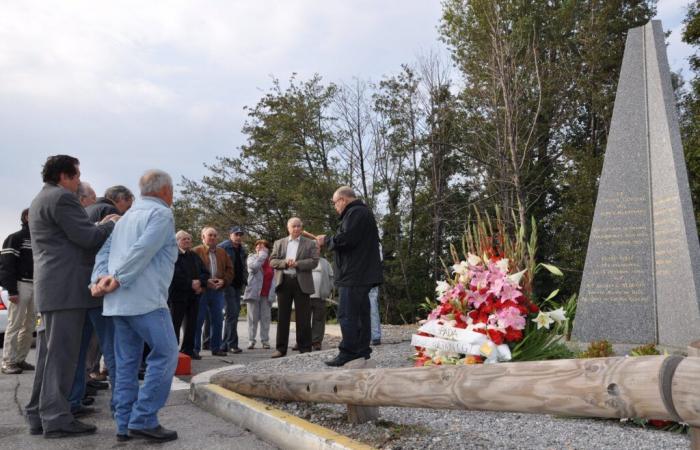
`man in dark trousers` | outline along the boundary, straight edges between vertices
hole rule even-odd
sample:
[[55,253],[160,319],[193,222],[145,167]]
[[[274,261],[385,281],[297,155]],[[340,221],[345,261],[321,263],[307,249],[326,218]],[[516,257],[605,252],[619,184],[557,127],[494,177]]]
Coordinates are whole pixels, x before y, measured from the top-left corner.
[[314,287],[312,271],[318,264],[319,258],[319,249],[313,240],[302,236],[303,224],[299,218],[293,217],[288,221],[287,225],[289,236],[279,240],[275,241],[270,257],[270,265],[275,269],[274,284],[278,302],[278,320],[276,340],[276,350],[271,357],[276,358],[283,357],[287,354],[292,305],[293,303],[295,308],[297,343],[300,353],[310,352],[312,348],[311,315],[311,306],[310,295],[314,293]]
[[66,154],[48,157],[41,173],[45,184],[30,206],[29,219],[34,261],[34,302],[41,315],[41,325],[38,332],[37,363],[31,398],[25,409],[31,434],[43,434],[48,439],[95,432],[97,427],[75,420],[68,400],[78,362],[82,331],[88,309],[95,305],[88,288],[92,268],[91,264],[98,250],[113,230],[116,217],[108,216],[103,224],[97,225],[90,221],[76,194],[80,180],[79,160]]
[[18,374],[25,370],[34,370],[34,366],[25,361],[30,348],[36,323],[33,294],[33,260],[30,233],[28,225],[28,217],[29,209],[24,209],[21,214],[21,230],[9,235],[3,244],[0,254],[0,284],[9,292],[8,319],[8,324],[5,331],[3,351],[2,373],[9,374]]
[[[86,370],[77,370],[69,399],[71,405],[71,409],[74,414],[82,409],[82,403],[86,393],[86,386],[96,389],[105,389],[107,385],[88,378],[87,373],[99,374],[100,357],[104,355],[105,364],[109,372],[113,372],[115,368],[114,345],[114,327],[111,317],[102,316],[103,306],[103,298],[95,298],[92,302],[92,307],[87,310],[87,319],[83,327],[83,334],[79,356],[79,367],[86,367]],[[99,223],[106,217],[110,215],[123,215],[132,205],[134,198],[133,193],[127,188],[120,185],[109,187],[105,192],[104,197],[98,198],[96,202],[85,207],[89,220],[94,223]]]
[[176,232],[176,239],[178,247],[178,254],[174,269],[173,277],[169,289],[168,304],[173,322],[176,338],[179,342],[181,328],[184,322],[184,334],[180,351],[196,360],[202,357],[194,353],[194,341],[196,324],[198,312],[198,300],[209,278],[209,273],[206,269],[200,257],[191,251],[192,245],[192,236],[183,230]]
[[224,241],[217,246],[223,248],[229,256],[233,265],[234,273],[234,278],[231,284],[225,288],[226,312],[225,311],[224,334],[222,348],[223,351],[229,351],[232,353],[239,353],[243,350],[239,349],[237,327],[240,310],[241,297],[244,292],[248,277],[246,259],[247,261],[247,253],[245,247],[242,242],[244,232],[242,228],[238,226],[234,226],[229,229],[229,235],[230,239]]
[[340,217],[341,222],[335,235],[320,235],[316,238],[319,246],[325,246],[335,253],[336,274],[335,283],[339,290],[338,322],[341,328],[342,338],[339,348],[339,354],[333,359],[325,363],[330,366],[342,366],[352,360],[360,358],[368,359],[371,353],[370,344],[371,333],[369,292],[373,286],[377,286],[383,282],[382,264],[380,259],[378,230],[373,213],[364,203],[357,198],[352,188],[344,186],[336,190],[332,199],[333,205]]

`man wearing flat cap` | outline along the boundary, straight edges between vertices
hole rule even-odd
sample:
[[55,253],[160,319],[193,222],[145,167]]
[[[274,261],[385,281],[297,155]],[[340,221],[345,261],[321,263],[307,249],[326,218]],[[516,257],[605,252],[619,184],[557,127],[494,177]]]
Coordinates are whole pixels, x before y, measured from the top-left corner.
[[247,253],[245,247],[242,242],[244,234],[244,230],[239,226],[235,225],[229,228],[229,239],[222,242],[218,246],[226,251],[232,261],[234,272],[234,279],[230,286],[225,288],[225,296],[226,306],[225,315],[224,336],[221,350],[236,353],[241,353],[238,342],[237,326],[240,309],[241,296],[244,291],[248,276],[246,263]]

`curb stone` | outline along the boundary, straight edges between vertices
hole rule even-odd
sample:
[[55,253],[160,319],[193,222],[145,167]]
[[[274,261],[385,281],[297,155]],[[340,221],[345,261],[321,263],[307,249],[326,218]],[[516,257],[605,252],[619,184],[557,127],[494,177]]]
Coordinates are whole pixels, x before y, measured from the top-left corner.
[[360,450],[368,450],[372,447],[315,424],[216,385],[208,383],[210,378],[214,373],[232,369],[238,366],[228,366],[199,374],[193,378],[190,387],[190,400],[201,408],[215,415],[251,431],[261,439],[285,449],[314,450],[339,450],[343,449]]

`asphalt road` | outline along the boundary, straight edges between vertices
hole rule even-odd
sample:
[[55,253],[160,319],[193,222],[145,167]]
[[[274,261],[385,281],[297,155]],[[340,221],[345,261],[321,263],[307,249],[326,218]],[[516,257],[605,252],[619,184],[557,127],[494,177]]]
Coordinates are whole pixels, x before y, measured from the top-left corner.
[[[128,448],[193,449],[242,449],[251,450],[276,448],[259,439],[253,434],[200,409],[188,400],[189,376],[176,377],[167,405],[160,411],[159,417],[163,427],[178,430],[179,440],[161,444],[148,444],[140,439],[118,444],[115,435],[116,431],[108,406],[109,391],[99,391],[94,406],[100,411],[82,419],[97,426],[97,433],[82,437],[47,440],[41,436],[30,436],[23,415],[23,409],[29,399],[34,376],[32,371],[17,375],[0,375],[0,449],[74,449],[82,447],[94,449]],[[244,321],[238,324],[242,353],[223,357],[212,357],[209,351],[202,351],[203,360],[193,362],[193,375],[212,369],[234,364],[245,364],[269,358],[274,349],[264,350],[259,347],[253,350],[247,350],[247,327]],[[34,349],[27,358],[29,362],[35,363]],[[274,344],[276,323],[271,328],[271,339]],[[293,330],[290,334],[290,343],[296,342]]]

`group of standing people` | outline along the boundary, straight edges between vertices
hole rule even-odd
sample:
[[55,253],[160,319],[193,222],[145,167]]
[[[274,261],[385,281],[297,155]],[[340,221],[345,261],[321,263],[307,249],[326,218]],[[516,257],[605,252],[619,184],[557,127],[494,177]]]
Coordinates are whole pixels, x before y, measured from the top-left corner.
[[[177,345],[166,302],[176,257],[173,216],[170,207],[173,195],[172,180],[166,172],[149,170],[139,180],[141,199],[135,202],[133,194],[123,186],[110,187],[100,199],[88,183],[81,183],[80,160],[65,154],[48,157],[42,169],[43,187],[21,217],[23,229],[7,238],[0,256],[0,283],[9,290],[8,326],[5,337],[2,372],[12,374],[35,370],[31,398],[24,409],[30,433],[55,438],[94,433],[97,427],[78,419],[97,411],[87,406],[86,389],[88,376],[99,377],[109,373],[112,390],[110,408],[117,425],[117,440],[145,438],[155,442],[177,439],[177,432],[161,428],[156,415],[167,399],[177,360]],[[36,326],[37,356],[36,367],[25,361]],[[139,387],[138,370],[146,345],[148,349],[146,379]],[[101,373],[99,360],[104,358],[106,369]]]
[[[96,427],[77,419],[94,411],[83,403],[87,375],[96,378],[108,372],[112,389],[111,406],[118,442],[141,437],[155,442],[177,439],[177,431],[162,428],[156,415],[167,399],[180,350],[196,359],[203,347],[202,328],[208,323],[209,348],[215,357],[240,352],[237,329],[241,300],[247,304],[249,349],[256,347],[258,330],[262,347],[268,349],[272,302],[277,298],[279,318],[273,359],[287,355],[292,304],[296,310],[297,348],[301,353],[320,349],[324,333],[325,301],[330,294],[334,275],[339,291],[338,319],[343,333],[338,355],[325,364],[338,367],[356,358],[369,358],[371,351],[370,291],[383,282],[378,233],[373,215],[348,186],[337,189],[332,200],[341,222],[335,234],[314,236],[304,231],[301,219],[294,217],[288,220],[288,236],[273,243],[257,239],[249,256],[243,243],[244,230],[237,226],[229,228],[229,239],[218,244],[218,231],[210,226],[202,229],[201,244],[193,248],[192,236],[183,231],[175,232],[172,210],[173,188],[171,176],[160,170],[148,170],[139,181],[141,197],[137,202],[129,190],[121,185],[109,189],[99,200],[88,183],[81,183],[80,162],[67,154],[48,157],[42,171],[44,186],[21,217],[23,229],[7,238],[0,254],[0,283],[9,290],[10,311],[1,371],[10,374],[35,369],[31,398],[25,409],[30,432],[50,439],[96,432]],[[38,314],[36,367],[26,361],[36,321]],[[319,253],[323,246],[335,254],[336,272]],[[145,362],[144,384],[139,385],[139,370]],[[102,355],[107,370],[99,370]]]

